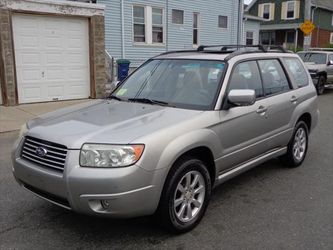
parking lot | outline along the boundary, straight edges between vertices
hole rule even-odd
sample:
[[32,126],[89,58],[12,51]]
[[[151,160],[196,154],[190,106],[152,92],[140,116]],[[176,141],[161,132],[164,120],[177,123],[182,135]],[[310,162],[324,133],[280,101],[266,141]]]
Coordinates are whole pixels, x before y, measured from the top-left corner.
[[321,114],[319,124],[311,135],[309,149],[306,160],[300,168],[290,169],[283,166],[279,160],[272,160],[231,180],[216,188],[205,216],[199,226],[189,233],[177,236],[169,234],[158,227],[158,223],[149,217],[125,220],[113,220],[83,216],[63,209],[38,198],[19,187],[12,177],[10,155],[11,148],[18,133],[14,132],[0,134],[0,249],[82,249],[225,249],[333,249],[333,90],[328,90],[325,94],[319,97],[319,107]]

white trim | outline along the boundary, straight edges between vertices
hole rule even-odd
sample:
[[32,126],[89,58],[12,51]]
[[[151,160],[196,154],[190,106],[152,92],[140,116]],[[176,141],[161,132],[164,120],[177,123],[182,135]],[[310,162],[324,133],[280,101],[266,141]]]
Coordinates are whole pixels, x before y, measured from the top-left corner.
[[331,15],[331,24],[333,27],[333,12]]
[[146,41],[147,44],[152,44],[152,7],[150,6],[146,6],[145,9],[145,19],[146,27],[145,31]]
[[333,44],[333,31],[330,35],[330,44]]
[[[262,6],[263,6],[262,9],[263,7],[262,11],[263,9],[262,16],[263,14],[262,18],[266,20],[272,20],[271,5],[273,4],[269,3],[263,3]],[[269,18],[267,19],[268,18],[264,18],[265,10],[265,6],[269,6],[269,10],[268,15],[269,13]]]

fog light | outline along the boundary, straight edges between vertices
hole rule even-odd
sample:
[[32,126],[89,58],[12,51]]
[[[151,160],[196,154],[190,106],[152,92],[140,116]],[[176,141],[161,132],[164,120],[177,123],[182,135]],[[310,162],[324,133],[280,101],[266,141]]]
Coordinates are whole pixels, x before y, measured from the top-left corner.
[[101,200],[101,205],[104,209],[108,209],[110,206],[109,200]]

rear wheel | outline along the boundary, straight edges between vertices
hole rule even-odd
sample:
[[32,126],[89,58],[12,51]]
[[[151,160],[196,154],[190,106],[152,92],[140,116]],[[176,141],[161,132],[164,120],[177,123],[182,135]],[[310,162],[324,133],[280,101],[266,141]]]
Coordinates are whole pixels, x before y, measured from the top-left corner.
[[326,80],[325,76],[321,75],[322,76],[319,76],[318,82],[316,86],[317,93],[318,95],[322,95],[324,92],[325,88]]
[[168,176],[161,198],[157,215],[165,228],[175,233],[183,233],[188,231],[195,227],[199,223],[203,216],[207,207],[211,193],[211,179],[205,163],[198,159],[187,157],[182,157],[175,165]]
[[308,128],[305,122],[301,121],[300,121],[296,124],[293,136],[288,145],[288,149],[286,154],[283,158],[286,163],[289,167],[297,167],[301,165],[304,160],[305,159],[308,147]]

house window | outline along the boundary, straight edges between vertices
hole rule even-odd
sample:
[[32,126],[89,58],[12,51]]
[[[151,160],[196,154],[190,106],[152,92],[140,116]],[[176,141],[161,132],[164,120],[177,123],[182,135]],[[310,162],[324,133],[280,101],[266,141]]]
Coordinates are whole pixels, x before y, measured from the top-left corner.
[[219,16],[218,19],[218,27],[221,28],[228,28],[228,17],[226,16]]
[[295,32],[293,31],[287,31],[286,34],[286,43],[291,44],[293,44],[295,41]]
[[145,32],[146,34],[145,15],[145,8],[141,6],[134,6],[133,9],[133,22],[134,38],[134,42],[146,42],[146,37]]
[[155,43],[163,43],[163,9],[156,8],[152,8],[152,42]]
[[179,10],[173,9],[172,12],[172,23],[177,24],[184,24],[184,12],[183,10]]
[[294,19],[295,17],[295,3],[297,2],[292,1],[291,2],[287,2],[287,13],[286,15],[287,19]]
[[252,31],[247,31],[246,34],[246,45],[253,45],[254,41],[254,32]]
[[133,6],[133,37],[134,43],[145,44],[149,45],[154,44],[164,44],[164,34],[165,30],[164,25],[165,25],[164,16],[164,12],[163,8],[157,8],[149,6]]
[[269,20],[270,20],[270,13],[271,5],[269,4],[263,4],[263,18]]
[[193,45],[196,46],[199,44],[199,13],[193,13]]

